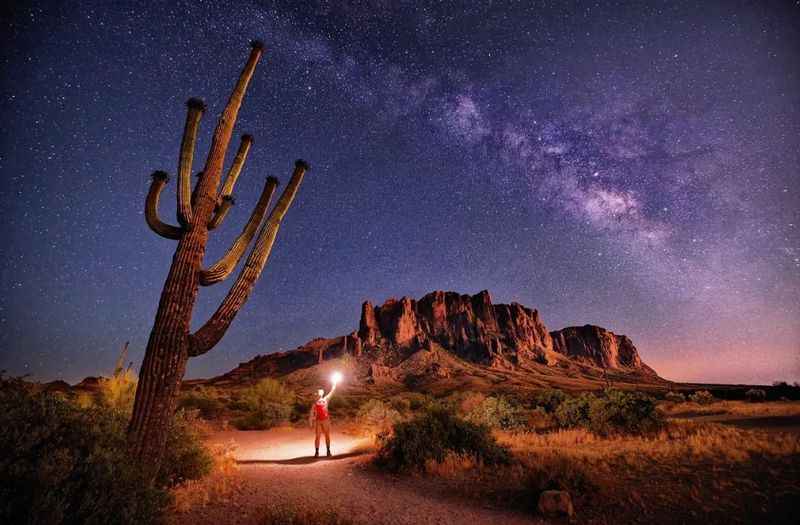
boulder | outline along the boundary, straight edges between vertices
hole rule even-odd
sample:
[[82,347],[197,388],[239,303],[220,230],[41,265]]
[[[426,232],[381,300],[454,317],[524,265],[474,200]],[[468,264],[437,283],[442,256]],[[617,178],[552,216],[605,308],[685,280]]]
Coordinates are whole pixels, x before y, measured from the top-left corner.
[[552,518],[563,517],[572,517],[575,513],[569,492],[556,490],[547,490],[540,494],[538,502],[538,510],[543,516]]

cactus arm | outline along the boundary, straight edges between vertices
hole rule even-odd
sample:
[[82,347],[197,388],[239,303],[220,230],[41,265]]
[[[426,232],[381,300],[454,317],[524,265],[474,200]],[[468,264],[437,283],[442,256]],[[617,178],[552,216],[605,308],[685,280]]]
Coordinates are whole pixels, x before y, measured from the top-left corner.
[[192,357],[205,354],[221,340],[238,312],[246,302],[268,259],[283,217],[294,199],[305,173],[309,168],[308,164],[298,159],[290,181],[268,218],[262,226],[255,244],[240,274],[224,299],[211,318],[190,337],[188,353]]
[[233,271],[257,232],[269,206],[272,196],[278,184],[278,180],[274,177],[268,177],[259,199],[242,231],[233,244],[223,257],[206,270],[200,270],[200,284],[206,286],[218,283],[228,277]]
[[158,216],[158,209],[160,194],[167,183],[169,178],[166,172],[161,171],[157,171],[152,174],[152,180],[145,204],[145,215],[146,221],[151,230],[165,238],[176,240],[180,239],[183,234],[183,229],[179,227],[164,223]]
[[[252,135],[243,135],[241,140],[240,145],[232,165],[229,169],[219,196],[218,204],[215,208],[212,218],[208,225],[208,229],[212,230],[218,227],[223,221],[233,203],[232,196],[233,188],[239,176],[253,141]],[[230,201],[226,206],[226,200]]]
[[241,172],[243,166],[247,158],[250,149],[253,143],[253,139],[251,135],[246,134],[242,136],[239,148],[232,164],[225,179],[220,195],[222,197],[231,195],[235,184]]
[[235,199],[230,195],[221,196],[221,202],[215,209],[211,221],[207,224],[208,230],[216,229],[222,222],[230,209],[235,203]]
[[259,41],[252,41],[251,46],[251,51],[247,62],[240,76],[214,131],[211,145],[204,169],[198,186],[196,199],[199,207],[203,207],[202,200],[211,199],[213,203],[206,203],[204,209],[211,208],[211,213],[204,213],[205,217],[197,217],[196,220],[207,223],[211,220],[211,214],[217,203],[217,188],[219,184],[224,160],[230,141],[233,129],[243,98],[256,67],[263,53],[263,44]]
[[188,230],[191,229],[192,217],[192,193],[191,174],[194,152],[200,120],[205,110],[205,105],[200,99],[192,98],[187,101],[187,116],[179,156],[178,171],[177,214],[178,220],[182,227]]

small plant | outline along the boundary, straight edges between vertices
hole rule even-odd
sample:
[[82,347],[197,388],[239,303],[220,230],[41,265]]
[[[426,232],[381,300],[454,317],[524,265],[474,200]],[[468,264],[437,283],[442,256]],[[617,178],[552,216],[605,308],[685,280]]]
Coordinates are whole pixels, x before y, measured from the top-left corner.
[[431,408],[424,413],[409,421],[395,424],[393,435],[385,440],[376,458],[377,465],[391,471],[423,471],[429,461],[443,462],[449,453],[474,457],[476,461],[486,464],[506,464],[510,462],[510,453],[506,448],[498,444],[486,426],[478,425],[453,416],[450,411],[440,408]]
[[588,427],[589,415],[592,401],[596,398],[591,394],[581,394],[583,395],[568,398],[559,404],[554,413],[556,420],[561,427],[569,428],[580,426]]
[[506,398],[500,397],[488,397],[483,399],[475,406],[470,410],[465,419],[474,423],[481,424],[493,428],[508,430],[519,430],[525,427],[527,423],[527,416],[522,409],[510,403]]
[[599,434],[607,434],[617,432],[636,434],[657,430],[663,423],[661,415],[657,410],[655,401],[650,397],[642,393],[608,389],[600,396],[588,393],[568,399],[559,405],[555,413],[556,422],[563,428],[582,427]]
[[761,389],[750,389],[745,392],[745,397],[748,401],[753,402],[762,402],[766,400],[767,395],[765,390]]
[[563,391],[555,389],[547,389],[538,394],[535,399],[535,405],[544,409],[548,413],[554,413],[561,404],[563,402],[567,399],[567,395]]
[[700,405],[707,405],[715,402],[715,398],[709,391],[705,390],[700,390],[702,391],[697,391],[689,396],[689,400]]
[[241,430],[262,430],[271,428],[291,418],[295,403],[295,394],[282,383],[274,379],[266,378],[243,391],[240,400],[234,405],[245,410],[245,414],[233,420],[232,425]]
[[686,397],[683,393],[670,391],[665,394],[665,400],[669,402],[676,403],[683,403],[686,401]]
[[399,421],[401,416],[397,411],[379,400],[373,399],[363,404],[358,411],[357,420],[362,427],[366,430],[369,435],[376,436],[388,433],[395,423]]
[[220,400],[213,389],[200,387],[184,394],[180,397],[178,407],[187,410],[197,410],[202,418],[209,420],[217,418],[224,409],[224,404]]

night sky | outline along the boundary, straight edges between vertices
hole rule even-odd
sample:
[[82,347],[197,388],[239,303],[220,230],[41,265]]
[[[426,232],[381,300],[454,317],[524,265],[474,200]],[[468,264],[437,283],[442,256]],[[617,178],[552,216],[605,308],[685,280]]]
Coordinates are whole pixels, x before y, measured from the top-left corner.
[[[203,164],[215,122],[245,61],[251,38],[261,38],[267,46],[244,103],[235,134],[252,133],[256,140],[235,192],[236,205],[223,226],[211,235],[207,262],[221,256],[247,219],[268,174],[287,182],[295,159],[305,158],[313,165],[280,232],[270,261],[250,300],[218,347],[190,363],[188,377],[222,373],[256,354],[291,349],[315,337],[341,335],[357,327],[361,302],[446,289],[470,294],[489,288],[496,303],[515,301],[538,309],[550,330],[590,322],[630,336],[646,362],[669,379],[753,383],[800,379],[800,6],[797,2],[652,2],[577,4],[562,1],[497,3],[311,2],[307,7],[261,2],[194,2],[100,3],[6,8],[1,26],[0,188],[3,253],[0,263],[0,369],[44,380],[110,373],[122,343],[131,340],[131,357],[138,369],[175,245],[149,231],[142,212],[151,172],[162,169],[174,175],[162,199],[161,216],[174,224],[176,167],[187,98],[200,96],[210,107],[202,122],[195,166]],[[198,327],[213,311],[234,279],[201,291],[193,323]]]

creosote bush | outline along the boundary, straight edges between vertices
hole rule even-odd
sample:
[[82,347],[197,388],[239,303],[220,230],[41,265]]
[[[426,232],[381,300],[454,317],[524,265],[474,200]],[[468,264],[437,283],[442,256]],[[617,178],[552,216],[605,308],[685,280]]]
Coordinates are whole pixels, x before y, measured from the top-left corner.
[[190,427],[190,421],[178,419],[170,426],[167,456],[155,484],[149,483],[140,463],[131,459],[125,434],[129,413],[111,408],[103,403],[86,408],[48,392],[37,392],[21,380],[0,378],[0,449],[3,453],[0,463],[0,479],[10,481],[0,483],[0,523],[95,524],[116,523],[120,524],[151,523],[159,519],[170,500],[168,489],[179,481],[202,476],[208,469],[207,454]]
[[465,419],[474,423],[483,425],[493,428],[507,430],[520,430],[526,427],[528,420],[528,415],[519,407],[513,404],[505,398],[501,397],[490,397],[485,398],[475,405],[467,414]]
[[556,389],[548,389],[538,393],[538,394],[535,398],[535,405],[545,410],[546,412],[551,414],[555,412],[558,407],[567,399],[567,395],[563,391]]
[[689,396],[689,400],[700,405],[707,405],[712,403],[716,401],[714,397],[709,391],[705,390],[695,392]]
[[504,447],[499,445],[486,426],[474,424],[454,416],[448,410],[438,407],[433,407],[409,421],[399,423],[395,425],[393,434],[384,441],[376,457],[376,465],[391,471],[423,471],[429,461],[443,462],[450,453],[474,457],[476,461],[488,465],[509,463],[511,458],[509,451]]
[[232,425],[241,430],[261,430],[268,429],[288,420],[292,414],[295,402],[295,394],[281,382],[273,379],[268,378],[262,380],[246,389],[242,394],[240,400],[237,405],[245,410],[245,414],[233,420]]
[[360,406],[357,417],[358,423],[367,434],[374,436],[388,433],[391,429],[401,418],[400,413],[390,406],[377,399],[372,399]]
[[224,409],[224,404],[219,398],[216,391],[212,388],[206,388],[200,387],[184,394],[179,398],[178,407],[187,410],[197,410],[202,418],[209,420],[215,419],[221,414]]
[[686,397],[683,393],[670,391],[665,394],[665,400],[669,402],[676,403],[682,403],[686,401]]
[[599,434],[608,434],[617,432],[637,434],[658,430],[663,425],[663,419],[656,407],[656,403],[650,396],[637,392],[629,392],[613,389],[609,389],[599,396],[589,393],[565,399],[556,409],[554,415],[559,426],[566,428],[577,427],[583,427]]

